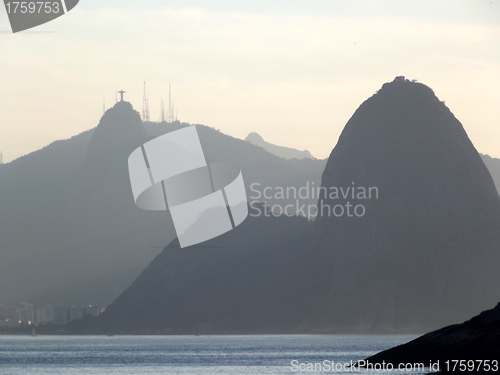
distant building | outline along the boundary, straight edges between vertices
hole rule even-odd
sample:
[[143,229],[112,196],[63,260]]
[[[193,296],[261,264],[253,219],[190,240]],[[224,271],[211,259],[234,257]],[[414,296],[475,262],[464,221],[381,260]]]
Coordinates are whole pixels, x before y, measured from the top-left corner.
[[12,306],[0,306],[0,321],[2,321],[1,326],[11,326],[28,325],[35,324],[33,306],[34,305],[26,302],[20,305],[20,307]]
[[54,321],[54,307],[50,305],[46,305],[45,307],[39,308],[35,310],[35,324],[39,324],[46,323]]
[[19,321],[19,312],[17,307],[15,306],[8,306],[7,309],[8,309],[7,318],[11,320],[13,320],[17,322]]
[[18,309],[19,313],[19,324],[22,325],[30,325],[34,324],[34,313],[32,309],[26,308],[20,308]]
[[0,306],[0,327],[18,327],[20,319],[19,314],[18,308],[15,306]]
[[3,320],[8,319],[8,307],[6,306],[0,305],[0,319]]
[[33,304],[25,302],[23,302],[17,310],[18,310],[19,322],[20,325],[30,325],[35,323],[34,321],[34,317]]
[[64,307],[54,308],[53,313],[54,321],[60,324],[66,324],[72,321],[84,318],[88,316],[96,317],[106,310],[98,306],[93,306],[91,305],[87,307]]
[[25,302],[21,303],[20,307],[24,309],[29,309],[33,310],[33,304]]
[[66,324],[69,320],[66,314],[66,307],[61,307],[59,308],[55,308],[54,311],[54,321],[59,324]]
[[99,315],[106,310],[104,308],[97,306],[90,306],[86,308],[86,314],[89,316],[95,317]]
[[53,306],[49,305],[34,309],[32,304],[24,302],[19,307],[13,306],[4,306],[0,305],[0,327],[27,325],[35,325],[53,322],[59,324],[66,324],[72,321],[84,318],[88,316],[96,317],[106,310],[103,308],[98,306],[72,307],[64,307],[54,308]]

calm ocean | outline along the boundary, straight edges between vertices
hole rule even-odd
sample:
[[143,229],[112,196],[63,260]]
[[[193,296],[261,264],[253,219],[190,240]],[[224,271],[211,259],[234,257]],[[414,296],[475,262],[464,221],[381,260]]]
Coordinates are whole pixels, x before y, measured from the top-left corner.
[[[343,363],[362,359],[377,352],[411,340],[415,336],[311,335],[265,335],[261,336],[117,336],[113,337],[93,336],[0,336],[0,375],[28,374],[32,375],[51,374],[75,375],[80,374],[170,374],[192,375],[197,374],[276,374],[319,373],[352,374],[358,371],[332,371],[328,368],[316,366],[316,372],[300,371],[299,364],[304,370],[307,363],[322,363],[326,360]],[[383,374],[407,372],[368,371],[363,373]]]

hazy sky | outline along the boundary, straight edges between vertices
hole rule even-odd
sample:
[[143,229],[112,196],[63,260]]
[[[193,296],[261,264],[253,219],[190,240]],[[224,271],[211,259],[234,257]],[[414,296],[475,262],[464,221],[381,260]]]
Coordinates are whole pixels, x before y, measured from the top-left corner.
[[65,16],[27,32],[11,34],[5,9],[0,9],[0,145],[6,162],[38,149],[58,139],[64,139],[96,126],[102,113],[103,99],[108,107],[115,103],[115,90],[126,89],[125,99],[141,112],[144,77],[147,83],[152,121],[160,118],[160,98],[168,98],[168,83],[172,84],[173,99],[181,121],[206,124],[241,139],[253,130],[260,133],[267,141],[310,151],[317,157],[324,158],[328,156],[346,122],[362,102],[377,91],[384,83],[401,74],[429,85],[462,123],[479,152],[500,156],[500,0],[379,0],[285,0],[247,1],[81,0],[79,5]]

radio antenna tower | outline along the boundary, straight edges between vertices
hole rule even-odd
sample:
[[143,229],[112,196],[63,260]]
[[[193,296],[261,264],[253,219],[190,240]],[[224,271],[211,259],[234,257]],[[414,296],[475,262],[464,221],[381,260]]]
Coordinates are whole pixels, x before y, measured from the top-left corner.
[[165,117],[165,113],[164,104],[163,98],[161,98],[161,109],[160,122],[164,122],[166,121]]
[[3,164],[3,154],[4,153],[0,152],[0,165]]
[[168,122],[173,122],[172,104],[171,97],[171,86],[169,83],[169,103]]
[[144,89],[143,100],[142,117],[142,121],[144,122],[148,122],[150,121],[149,108],[148,100],[146,92],[146,83],[144,80]]

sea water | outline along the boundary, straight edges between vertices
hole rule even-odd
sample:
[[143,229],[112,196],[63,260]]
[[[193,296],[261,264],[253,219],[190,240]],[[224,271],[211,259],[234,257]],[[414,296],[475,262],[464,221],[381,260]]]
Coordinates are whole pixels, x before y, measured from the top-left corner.
[[[340,374],[367,373],[380,374],[409,373],[411,371],[359,371],[347,368],[341,370],[325,366],[325,362],[337,364],[360,360],[388,348],[410,341],[416,336],[330,335],[259,335],[237,336],[116,336],[112,337],[100,336],[10,336],[2,335],[0,339],[0,375],[15,375],[28,374],[32,375],[57,374],[69,375],[90,374],[127,374],[142,375],[163,374],[167,375],[258,374],[306,374],[321,373]],[[411,373],[422,374],[422,372],[415,371]],[[314,367],[314,371],[306,371]]]

